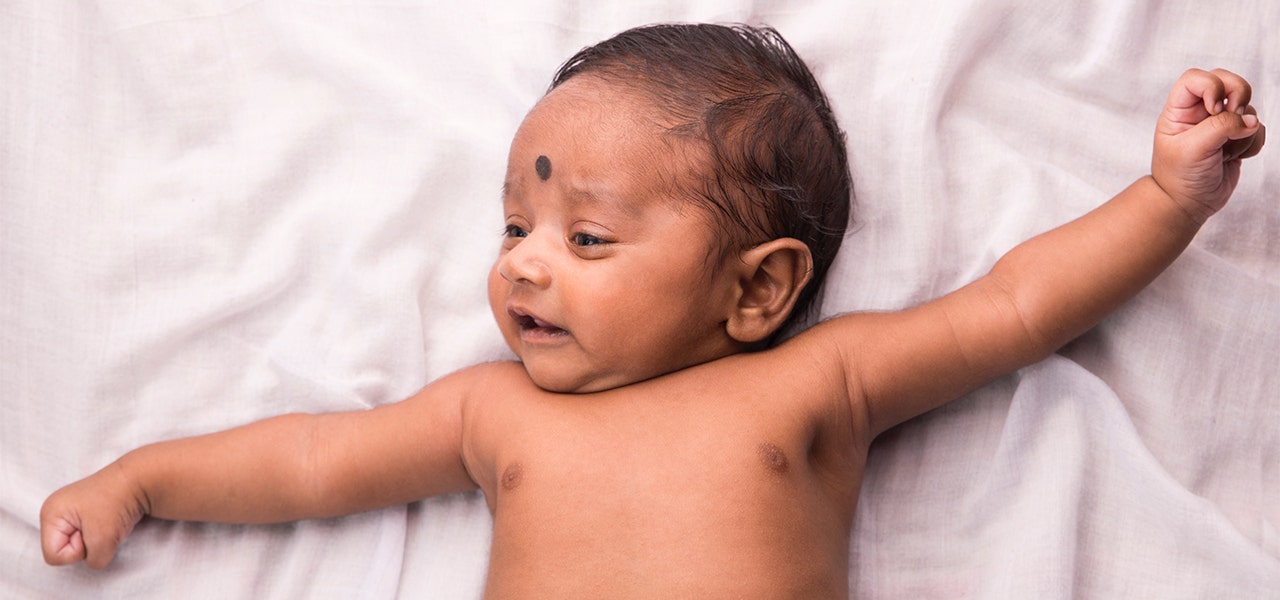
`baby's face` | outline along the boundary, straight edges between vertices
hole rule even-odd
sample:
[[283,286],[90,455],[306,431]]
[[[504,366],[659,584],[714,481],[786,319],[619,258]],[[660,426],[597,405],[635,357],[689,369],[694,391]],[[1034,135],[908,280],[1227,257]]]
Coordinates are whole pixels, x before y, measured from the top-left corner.
[[536,105],[518,130],[511,147],[504,188],[505,237],[500,254],[491,271],[488,284],[491,309],[508,345],[520,358],[535,383],[545,389],[564,392],[600,391],[640,381],[739,351],[723,324],[734,301],[733,269],[722,268],[733,256],[720,259],[713,251],[713,232],[706,214],[678,197],[673,185],[683,168],[680,149],[662,138],[650,108],[634,94],[582,74],[554,89]]

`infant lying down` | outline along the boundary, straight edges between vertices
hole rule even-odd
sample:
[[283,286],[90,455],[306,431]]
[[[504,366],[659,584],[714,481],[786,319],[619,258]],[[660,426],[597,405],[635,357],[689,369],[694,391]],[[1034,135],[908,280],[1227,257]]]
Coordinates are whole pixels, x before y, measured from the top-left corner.
[[505,235],[487,284],[493,316],[519,362],[481,364],[444,377],[403,402],[359,412],[281,416],[223,432],[146,446],[50,496],[41,512],[44,560],[103,568],[142,517],[252,524],[329,517],[480,488],[495,519],[486,597],[846,597],[851,524],[869,445],[884,430],[1050,354],[1134,295],[1180,254],[1206,219],[1225,205],[1239,178],[1241,160],[1259,153],[1265,138],[1244,79],[1225,71],[1189,70],[1175,83],[1157,123],[1151,172],[1084,217],[1016,246],[985,276],[946,296],[902,312],[840,315],[778,343],[779,333],[799,328],[839,247],[849,217],[851,189],[843,136],[813,75],[783,39],[769,28],[663,24],[630,30],[572,56],[522,123],[512,142],[504,184]]

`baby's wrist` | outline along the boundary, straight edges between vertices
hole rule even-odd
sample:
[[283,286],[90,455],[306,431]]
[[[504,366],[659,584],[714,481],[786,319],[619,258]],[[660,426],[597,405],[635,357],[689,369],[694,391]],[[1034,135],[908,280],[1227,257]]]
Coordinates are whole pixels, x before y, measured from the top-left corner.
[[131,506],[139,513],[138,518],[152,513],[152,500],[143,481],[140,477],[140,464],[144,459],[138,456],[138,450],[126,454],[105,469],[111,471],[111,475],[115,489],[122,491],[124,498],[128,499]]
[[1205,204],[1169,191],[1169,187],[1162,184],[1156,175],[1147,175],[1143,179],[1148,180],[1154,192],[1158,194],[1163,201],[1167,201],[1172,206],[1176,207],[1179,213],[1187,218],[1194,226],[1198,227],[1206,223],[1217,211]]

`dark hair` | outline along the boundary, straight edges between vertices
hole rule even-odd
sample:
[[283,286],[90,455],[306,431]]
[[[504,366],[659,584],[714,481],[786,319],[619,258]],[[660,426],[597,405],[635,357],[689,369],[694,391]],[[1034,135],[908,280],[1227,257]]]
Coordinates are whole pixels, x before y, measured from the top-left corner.
[[774,239],[789,237],[805,242],[813,256],[813,277],[799,296],[795,309],[770,342],[803,324],[840,245],[849,219],[852,188],[843,132],[838,127],[826,97],[809,69],[785,40],[773,28],[700,24],[658,24],[631,29],[578,52],[561,66],[552,81],[551,89],[578,75],[589,73],[648,94],[671,121],[668,132],[705,143],[711,163],[691,196],[709,209],[726,241],[720,252],[741,250]]

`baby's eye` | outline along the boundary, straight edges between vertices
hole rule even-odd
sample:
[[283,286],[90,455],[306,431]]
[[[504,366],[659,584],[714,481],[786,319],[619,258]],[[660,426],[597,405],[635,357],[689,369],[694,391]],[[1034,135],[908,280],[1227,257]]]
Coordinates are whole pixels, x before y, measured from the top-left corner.
[[508,238],[523,238],[528,236],[528,232],[517,225],[509,224],[504,227],[504,236]]
[[571,240],[574,245],[581,246],[593,246],[608,243],[604,240],[586,233],[576,233],[571,236]]

